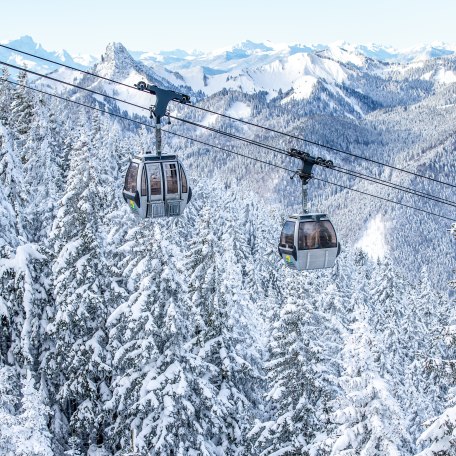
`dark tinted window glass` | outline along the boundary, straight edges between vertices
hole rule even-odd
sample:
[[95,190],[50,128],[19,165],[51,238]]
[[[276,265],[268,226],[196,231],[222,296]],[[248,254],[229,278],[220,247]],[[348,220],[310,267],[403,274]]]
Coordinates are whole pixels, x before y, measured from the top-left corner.
[[161,195],[162,191],[161,190],[161,172],[160,165],[158,164],[149,164],[147,167],[149,177],[150,187],[150,192],[151,196],[154,196]]
[[187,181],[185,171],[184,171],[182,166],[180,166],[180,173],[182,189],[182,193],[187,193],[188,191]]
[[146,172],[144,167],[142,171],[141,182],[141,195],[143,196],[147,196],[147,189],[146,176]]
[[298,249],[301,250],[314,248],[313,245],[313,237],[315,232],[316,224],[315,222],[302,222],[299,224],[298,237]]
[[126,177],[125,180],[125,184],[124,188],[126,192],[135,193],[137,188],[137,176],[139,165],[136,163],[130,163],[130,165],[127,171]]
[[294,238],[295,222],[287,221],[284,225],[282,231],[280,239],[280,244],[283,245],[287,245],[291,248],[294,244]]
[[177,167],[175,163],[171,163],[173,164],[165,164],[165,173],[167,184],[167,193],[170,194],[174,194],[178,193],[178,184]]
[[337,241],[334,229],[331,222],[327,221],[309,222],[301,222],[299,226],[298,235],[298,249],[301,250],[307,249],[328,248],[337,247]]
[[320,234],[320,243],[323,248],[330,248],[337,247],[337,240],[335,231],[333,226],[330,221],[321,221]]

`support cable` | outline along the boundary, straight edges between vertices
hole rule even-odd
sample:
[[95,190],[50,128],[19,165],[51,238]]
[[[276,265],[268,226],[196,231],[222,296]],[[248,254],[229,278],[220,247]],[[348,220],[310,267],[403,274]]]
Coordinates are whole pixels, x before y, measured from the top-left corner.
[[[297,140],[302,141],[306,143],[317,147],[321,147],[331,151],[344,154],[351,157],[363,160],[404,173],[417,177],[425,179],[454,188],[456,188],[456,185],[427,176],[382,162],[378,160],[372,159],[338,148],[334,147],[315,141],[310,140],[305,138],[251,122],[225,114],[216,112],[206,108],[192,104],[188,104],[190,107],[234,121],[258,128]],[[0,47],[16,52],[44,61],[76,71],[86,75],[94,77],[129,88],[138,90],[136,87],[105,77],[56,61],[17,49],[11,47],[0,43]]]
[[[54,94],[38,89],[34,88],[6,79],[5,81],[16,86],[24,87],[29,90],[33,91],[71,103],[90,109],[124,120],[153,129],[154,129],[154,126],[145,122],[139,121],[92,106]],[[340,187],[344,189],[385,201],[394,204],[404,207],[453,222],[456,219],[412,206],[393,200],[359,190],[320,178],[312,176],[313,179],[328,184]],[[291,173],[295,172],[294,170],[269,162],[246,155],[202,141],[183,135],[172,132],[168,130],[163,130],[163,132],[194,142],[229,153],[233,154],[277,168]]]
[[[365,175],[359,172],[342,168],[339,166],[330,169],[358,178],[401,191],[417,196],[454,207],[456,207],[456,203],[421,191],[394,184],[372,176]],[[274,146],[250,139],[228,132],[174,116],[168,115],[172,119],[234,139],[287,156],[289,156],[289,152]],[[85,91],[95,95],[101,96],[122,103],[150,112],[150,109],[140,105],[87,88],[46,75],[41,74],[34,71],[1,61],[0,63],[16,69],[24,71],[49,80],[67,85],[73,88]]]

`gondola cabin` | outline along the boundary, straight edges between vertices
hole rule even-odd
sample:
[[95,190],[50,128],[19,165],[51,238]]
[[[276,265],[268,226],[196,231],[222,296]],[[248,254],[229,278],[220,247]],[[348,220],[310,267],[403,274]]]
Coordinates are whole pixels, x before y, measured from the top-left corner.
[[175,155],[164,155],[160,156],[149,154],[133,157],[130,163],[126,174],[123,192],[124,199],[134,213],[142,219],[151,218],[178,216],[182,214],[191,197],[191,189],[183,165]]
[[330,268],[334,266],[336,259],[340,252],[340,245],[337,241],[336,232],[330,220],[326,214],[310,213],[304,214],[292,215],[285,221],[280,238],[278,249],[280,255],[289,267],[300,271]]

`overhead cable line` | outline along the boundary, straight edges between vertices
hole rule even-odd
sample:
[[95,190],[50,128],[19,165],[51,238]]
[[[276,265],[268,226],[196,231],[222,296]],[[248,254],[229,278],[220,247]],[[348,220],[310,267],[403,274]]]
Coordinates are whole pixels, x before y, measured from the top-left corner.
[[[397,190],[427,199],[454,207],[456,207],[456,202],[446,200],[443,198],[417,190],[413,189],[397,184],[383,180],[379,178],[361,173],[357,171],[344,168],[339,166],[336,166],[332,168],[327,168],[341,173],[372,182]],[[247,138],[212,127],[206,126],[196,122],[174,116],[170,116],[170,118],[225,136],[234,139],[265,149],[281,154],[285,156],[289,156],[287,151],[271,145]]]
[[207,112],[216,115],[251,126],[263,129],[263,130],[271,132],[297,140],[302,141],[311,145],[324,148],[331,151],[344,154],[348,156],[366,161],[385,167],[417,177],[422,178],[444,185],[456,188],[456,185],[414,172],[401,168],[373,159],[369,158],[341,149],[318,142],[307,139],[303,137],[281,131],[268,127],[220,113],[195,105],[187,105],[193,108]]
[[454,219],[431,212],[424,209],[416,208],[416,207],[399,202],[383,197],[366,192],[360,190],[345,186],[341,184],[324,180],[320,178],[313,176],[312,178],[319,181],[329,184],[341,187],[342,188],[356,192],[364,195],[369,196],[385,201],[389,202],[411,209],[432,215],[436,215],[447,220],[454,222]]
[[29,69],[15,65],[2,61],[0,61],[0,64],[22,71],[35,75],[39,77],[54,81],[71,87],[91,93],[95,95],[102,96],[131,106],[149,111],[149,109],[143,106],[138,105],[109,95],[98,92],[92,89],[81,86],[47,75],[39,73]]
[[[153,129],[155,127],[148,123],[140,121],[118,114],[111,112],[83,103],[35,88],[28,86],[6,79],[5,81],[16,86],[20,86],[32,91],[36,92],[68,102],[75,104],[82,107],[92,109],[104,114],[105,114],[143,126]],[[207,146],[225,152],[230,153],[256,161],[260,163],[272,166],[276,168],[292,173],[295,171],[280,165],[246,155],[237,152],[190,137],[163,129],[164,133],[168,134]]]
[[258,141],[240,136],[226,131],[211,127],[186,119],[170,115],[170,118],[181,122],[190,125],[200,128],[234,139],[238,140],[245,143],[263,148],[283,155],[285,156],[289,156],[286,150]]
[[[34,88],[6,79],[6,82],[52,97],[90,109],[127,121],[150,128],[154,128],[153,125],[144,122],[138,121],[122,115],[114,113],[70,99],[54,94],[38,89]],[[313,179],[351,191],[375,198],[394,204],[401,206],[433,216],[454,222],[454,219],[446,216],[412,206],[393,200],[359,190],[313,176]],[[294,170],[259,159],[238,153],[234,151],[208,143],[183,135],[172,132],[164,129],[163,132],[194,142],[202,144],[225,152],[230,153],[268,165],[292,173],[294,172]]]
[[82,73],[86,75],[95,77],[103,80],[121,85],[128,88],[136,89],[137,88],[128,84],[98,75],[79,68],[74,67],[64,63],[56,61],[40,56],[27,52],[17,49],[11,47],[0,43],[0,47],[32,57],[50,63],[61,66],[68,69]]
[[[15,65],[0,61],[0,64],[35,75],[36,76],[51,80],[55,82],[61,83],[70,87],[88,92],[94,95],[100,96],[144,110],[150,112],[149,108],[106,94],[99,92],[95,90],[72,83],[58,79],[48,75],[43,74]],[[212,131],[219,134],[248,142],[253,145],[257,145],[261,143],[255,141],[240,137],[236,135],[209,127],[184,119],[170,115],[169,117],[182,122]],[[272,150],[276,152],[280,152],[280,150],[273,146],[263,145],[264,148]],[[280,153],[287,155],[284,151]]]
[[108,115],[132,122],[140,125],[148,127],[153,128],[153,125],[140,121],[111,112],[83,103],[48,92],[22,84],[6,79],[2,79],[5,81],[16,86],[23,87],[29,90],[36,92],[68,102],[75,104],[79,106],[92,109]]
[[[456,188],[456,185],[427,176],[382,162],[378,160],[372,159],[338,148],[334,147],[315,141],[310,140],[305,138],[268,127],[251,122],[225,114],[216,112],[206,108],[192,104],[187,104],[187,106],[225,118],[281,135],[304,142],[311,145],[324,148],[331,151],[341,153],[359,159],[363,160],[401,172],[417,177],[425,179],[454,188]],[[0,43],[0,47],[51,63],[57,65],[91,76],[126,87],[137,90],[136,87],[105,77],[56,61],[4,45]]]
[[373,176],[367,175],[354,170],[347,169],[337,166],[331,169],[333,169],[338,172],[357,178],[365,180],[371,182],[396,190],[426,199],[443,204],[453,207],[456,207],[456,203],[437,196],[432,195],[421,191],[402,186],[402,185],[382,180]]
[[[417,196],[454,207],[456,207],[456,203],[444,199],[421,191],[409,188],[371,176],[365,175],[357,171],[345,169],[342,167],[338,166],[330,169],[349,175],[372,182]],[[192,121],[175,116],[170,115],[169,117],[175,120],[194,126],[234,139],[244,142],[248,144],[272,151],[281,154],[285,156],[289,156],[288,151],[274,146],[211,127]],[[0,63],[53,81],[64,84],[76,89],[85,91],[89,93],[111,99],[117,102],[124,103],[139,109],[149,111],[149,108],[106,94],[81,86],[46,75],[24,68],[11,64],[0,61]]]

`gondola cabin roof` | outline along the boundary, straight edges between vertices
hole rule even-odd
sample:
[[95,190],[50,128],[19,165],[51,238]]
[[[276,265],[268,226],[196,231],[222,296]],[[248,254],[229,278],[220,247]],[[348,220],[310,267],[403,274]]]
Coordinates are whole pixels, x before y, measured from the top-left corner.
[[146,162],[153,162],[172,161],[179,161],[177,155],[165,155],[159,156],[151,154],[144,154],[140,155],[136,155],[133,159],[142,160]]
[[327,214],[321,213],[309,213],[307,214],[295,214],[291,215],[287,218],[292,219],[293,219],[301,221],[314,221],[325,220],[329,220],[329,218]]

